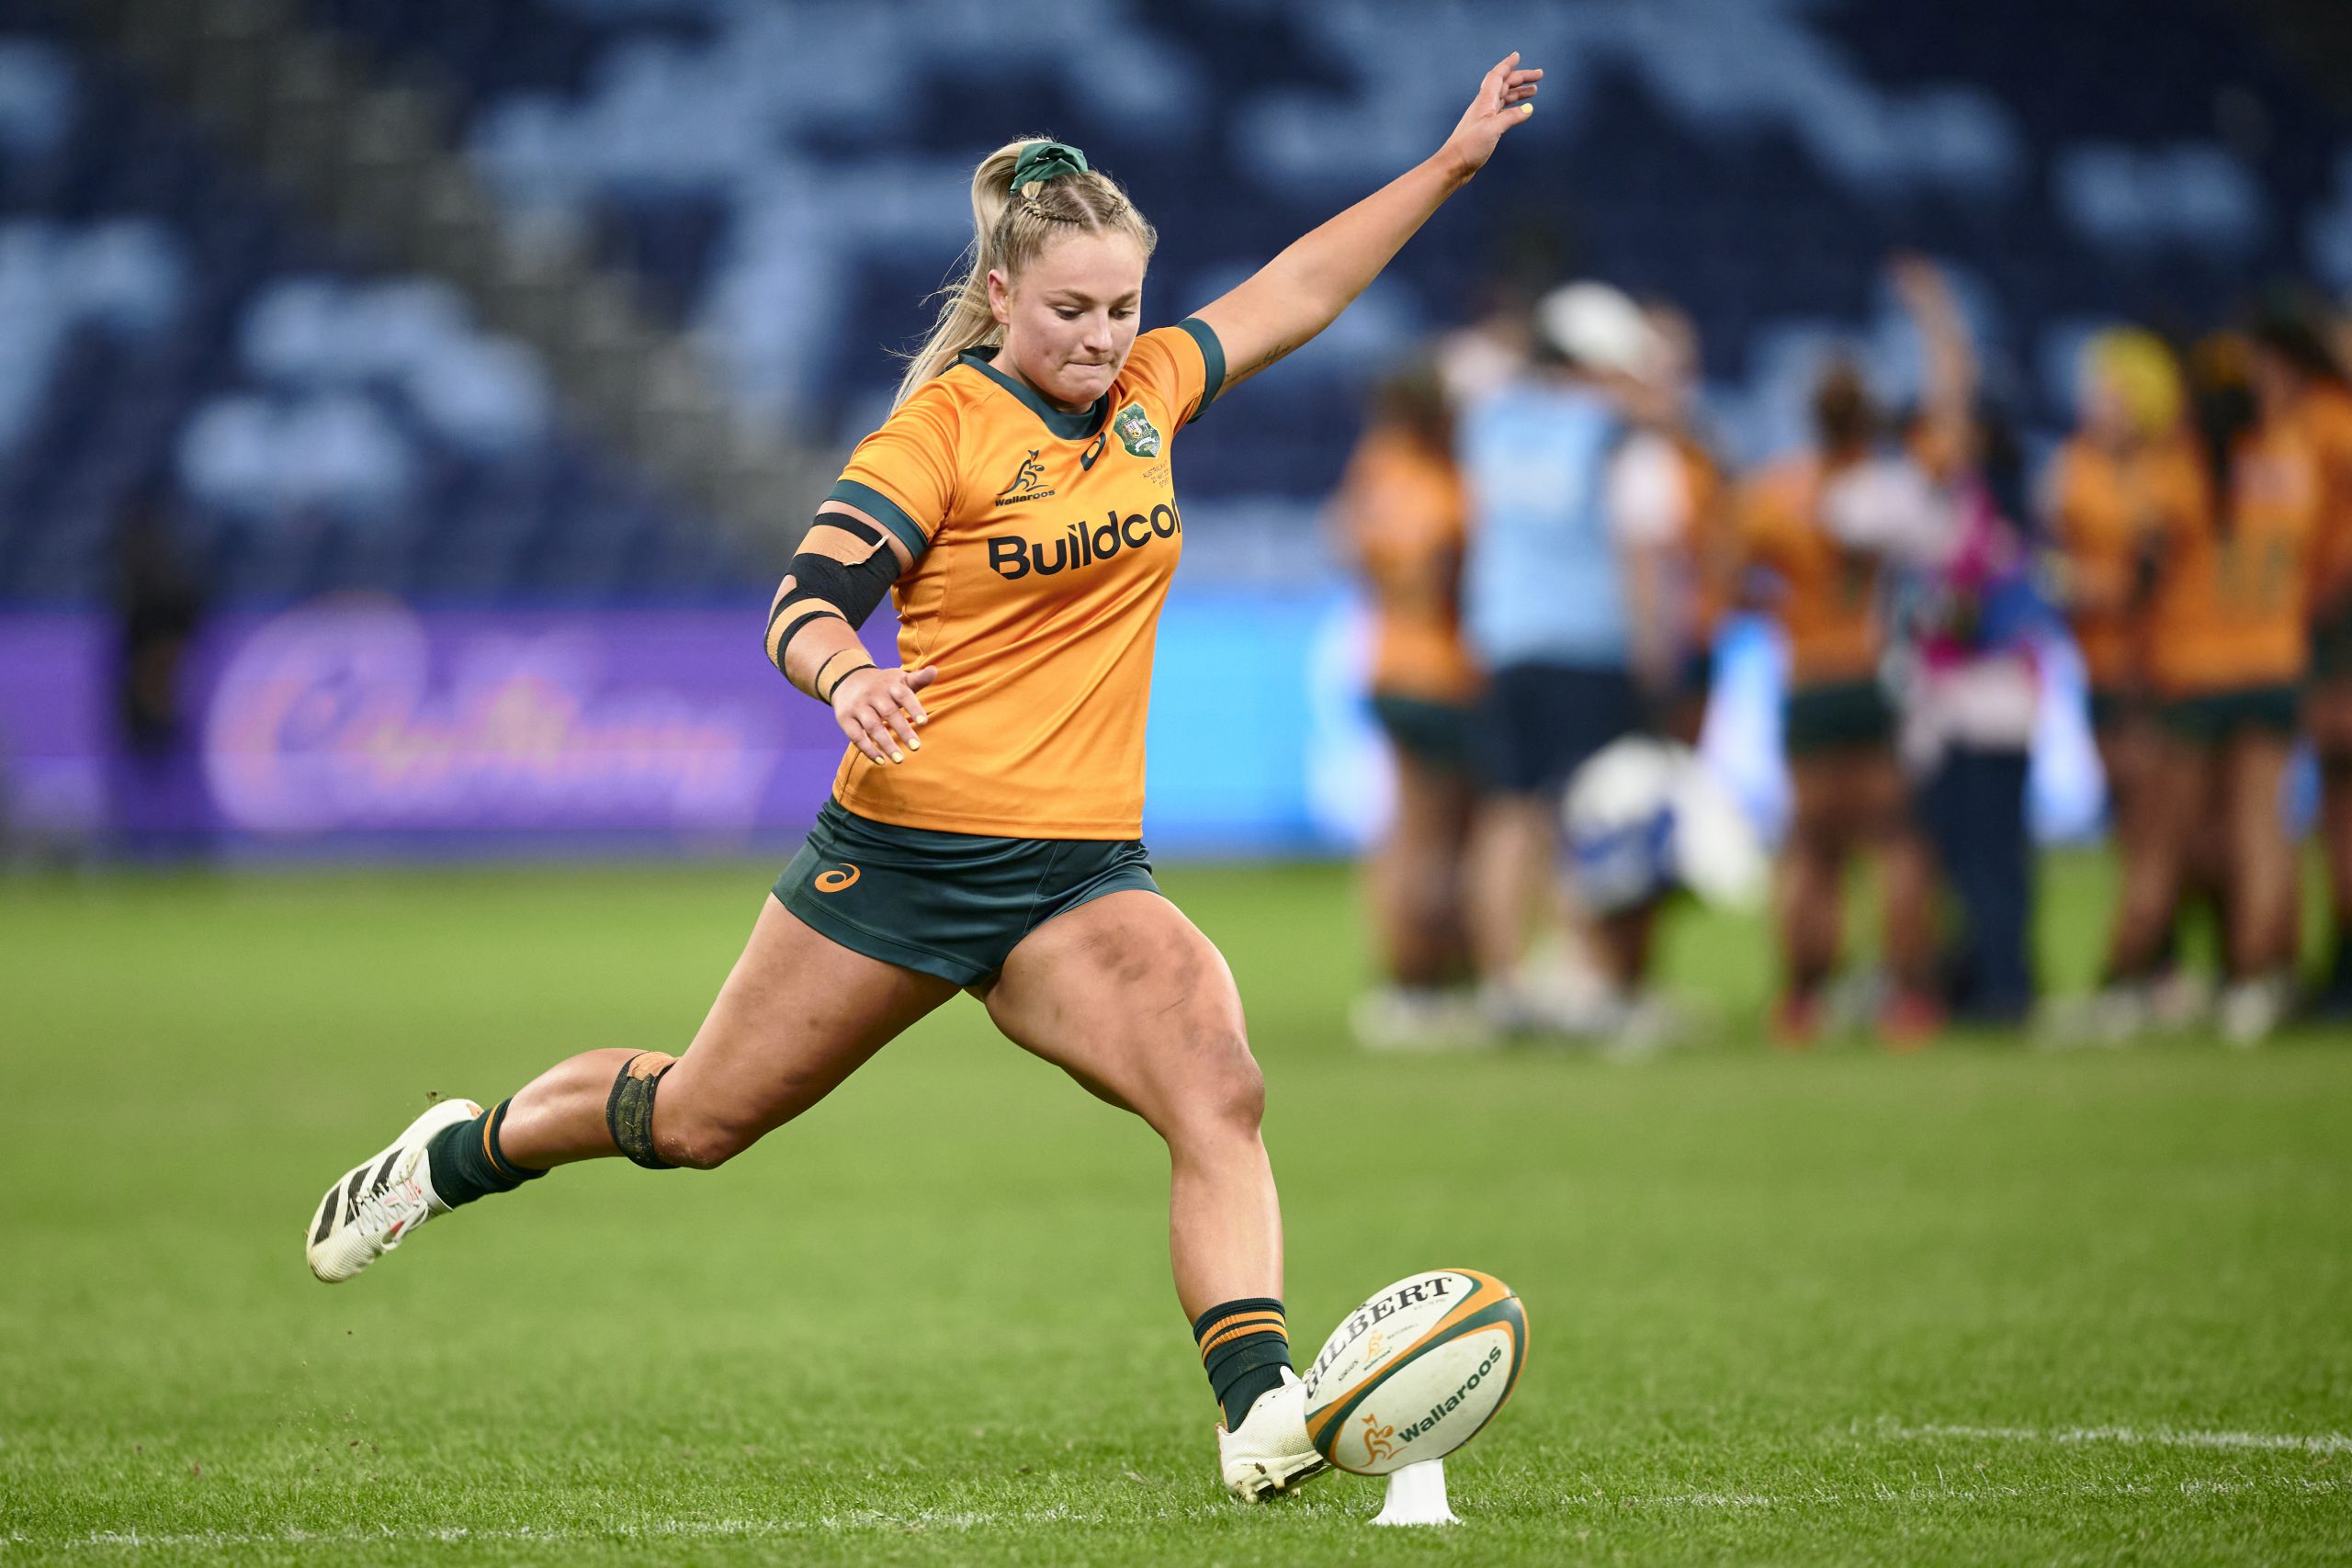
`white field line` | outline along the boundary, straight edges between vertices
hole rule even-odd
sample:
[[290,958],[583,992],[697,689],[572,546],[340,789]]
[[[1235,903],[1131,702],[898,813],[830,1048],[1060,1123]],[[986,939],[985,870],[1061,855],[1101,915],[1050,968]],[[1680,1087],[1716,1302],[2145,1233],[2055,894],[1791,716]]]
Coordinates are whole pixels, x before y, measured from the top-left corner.
[[[108,1531],[62,1537],[0,1535],[0,1555],[17,1549],[36,1553],[247,1548],[292,1545],[356,1546],[488,1541],[559,1544],[608,1540],[753,1540],[864,1532],[978,1531],[1043,1525],[1121,1526],[1223,1515],[1230,1505],[1211,1505],[1138,1516],[1090,1513],[1060,1507],[999,1513],[977,1510],[925,1510],[901,1516],[863,1512],[806,1519],[690,1519],[556,1528],[383,1527],[375,1529],[169,1532]],[[1777,1493],[1720,1492],[1615,1495],[1600,1493],[1566,1495],[1558,1500],[1564,1515],[1609,1510],[1764,1510],[1863,1505],[1971,1505],[2030,1499],[2193,1499],[2267,1493],[2310,1496],[2352,1494],[2352,1481],[2321,1477],[2032,1485],[1822,1487]]]
[[2187,1429],[2167,1427],[2136,1428],[2114,1426],[2044,1428],[1934,1424],[1907,1425],[1889,1420],[1878,1424],[1879,1434],[1889,1438],[1921,1441],[1953,1440],[2000,1441],[2065,1445],[2097,1443],[2207,1450],[2290,1451],[2320,1454],[2352,1453],[2352,1436],[2336,1433],[2302,1434]]
[[1566,1501],[1618,1509],[1761,1510],[1880,1504],[1973,1504],[2032,1499],[2179,1498],[2184,1500],[2265,1493],[2315,1496],[2352,1493],[2352,1481],[2323,1478],[2277,1478],[2259,1480],[2185,1480],[2165,1483],[2097,1482],[2058,1485],[1974,1485],[1825,1487],[1774,1494],[1703,1492],[1619,1496],[1597,1494]]
[[1050,1507],[1002,1514],[967,1510],[923,1510],[902,1516],[864,1512],[804,1519],[686,1519],[614,1523],[603,1526],[481,1528],[459,1526],[379,1527],[372,1529],[183,1532],[100,1531],[69,1537],[0,1536],[0,1551],[21,1548],[36,1551],[160,1550],[199,1547],[221,1549],[279,1545],[341,1545],[446,1543],[485,1541],[563,1543],[599,1540],[756,1539],[881,1531],[968,1530],[1036,1525],[1110,1523],[1110,1517]]

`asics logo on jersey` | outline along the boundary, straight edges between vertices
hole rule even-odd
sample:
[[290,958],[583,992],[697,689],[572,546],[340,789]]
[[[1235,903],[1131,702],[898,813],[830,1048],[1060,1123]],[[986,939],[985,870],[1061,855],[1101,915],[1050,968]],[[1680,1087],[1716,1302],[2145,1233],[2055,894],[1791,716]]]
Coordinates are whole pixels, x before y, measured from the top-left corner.
[[1030,449],[1012,480],[996,496],[994,504],[1000,507],[1019,502],[1035,501],[1052,497],[1057,491],[1038,485],[1044,472],[1040,449]]
[[819,892],[830,894],[842,891],[855,884],[861,875],[859,868],[843,862],[841,869],[821,873],[813,879],[813,885]]
[[989,567],[1010,581],[1035,572],[1042,577],[1087,567],[1110,559],[1125,550],[1139,549],[1158,539],[1181,535],[1181,517],[1172,503],[1155,504],[1148,514],[1138,513],[1121,515],[1114,510],[1105,513],[1105,521],[1090,526],[1082,523],[1069,525],[1061,537],[1035,543],[1019,535],[993,536],[988,538]]

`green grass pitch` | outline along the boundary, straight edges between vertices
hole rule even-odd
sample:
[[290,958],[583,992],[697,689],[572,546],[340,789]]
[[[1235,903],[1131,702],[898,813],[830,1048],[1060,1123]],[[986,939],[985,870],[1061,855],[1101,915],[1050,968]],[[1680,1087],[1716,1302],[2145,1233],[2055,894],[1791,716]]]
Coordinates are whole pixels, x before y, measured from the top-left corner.
[[[1965,1038],[1905,1059],[1852,1045],[1785,1058],[1755,1037],[1770,958],[1753,922],[1694,918],[1673,931],[1668,968],[1735,1022],[1713,1046],[1637,1064],[1540,1050],[1468,1058],[1367,1059],[1349,1045],[1341,1017],[1364,965],[1347,873],[1335,868],[1170,869],[1165,885],[1232,957],[1272,1090],[1269,1131],[1290,1225],[1288,1298],[1303,1354],[1357,1297],[1411,1269],[1454,1262],[1498,1272],[1529,1304],[1532,1356],[1515,1401],[1449,1468],[1459,1529],[1374,1531],[1378,1483],[1338,1475],[1273,1506],[1243,1508],[1216,1489],[1209,1399],[1165,1276],[1163,1156],[1151,1134],[996,1038],[964,999],[897,1044],[805,1121],[714,1175],[582,1168],[447,1219],[352,1285],[312,1283],[296,1243],[320,1190],[438,1092],[492,1097],[574,1049],[683,1044],[741,944],[772,868],[744,866],[82,880],[0,886],[0,1017],[9,1102],[0,1165],[0,1563],[1502,1562],[2345,1562],[2352,1540],[2352,1042],[2308,1033],[2244,1055],[2196,1039],[2115,1054],[2052,1055]],[[2062,977],[2081,976],[2102,921],[2100,862],[2055,862],[2046,916]]]

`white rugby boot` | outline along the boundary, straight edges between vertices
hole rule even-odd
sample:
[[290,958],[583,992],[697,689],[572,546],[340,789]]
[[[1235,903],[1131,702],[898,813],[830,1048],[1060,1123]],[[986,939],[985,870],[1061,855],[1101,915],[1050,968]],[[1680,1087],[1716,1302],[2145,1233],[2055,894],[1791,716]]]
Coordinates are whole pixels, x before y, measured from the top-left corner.
[[314,1276],[328,1284],[347,1280],[394,1247],[428,1219],[450,1210],[434,1191],[425,1157],[428,1140],[446,1127],[480,1117],[482,1108],[469,1100],[441,1100],[413,1121],[391,1145],[346,1174],[326,1191],[306,1236],[306,1260]]
[[2290,1017],[2293,1001],[2293,984],[2290,978],[2268,976],[2230,984],[2221,993],[2215,1011],[2220,1032],[2228,1045],[2250,1050],[2266,1040]]
[[1262,1501],[1296,1485],[1328,1468],[1328,1463],[1307,1438],[1305,1417],[1305,1386],[1295,1371],[1285,1367],[1281,1384],[1258,1397],[1237,1430],[1228,1433],[1221,1423],[1217,1429],[1219,1457],[1224,1484],[1243,1501]]

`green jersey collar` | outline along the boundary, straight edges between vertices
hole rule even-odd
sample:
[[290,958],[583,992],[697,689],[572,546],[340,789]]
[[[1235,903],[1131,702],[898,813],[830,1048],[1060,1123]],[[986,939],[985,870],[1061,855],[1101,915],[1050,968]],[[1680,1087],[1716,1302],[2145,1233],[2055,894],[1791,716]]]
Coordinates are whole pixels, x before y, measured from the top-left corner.
[[992,361],[999,349],[992,346],[965,352],[958,362],[974,369],[1010,393],[1034,412],[1055,435],[1064,440],[1085,440],[1102,429],[1110,412],[1111,398],[1108,391],[1087,410],[1076,412],[1061,411],[1046,400],[1035,389],[996,367]]

